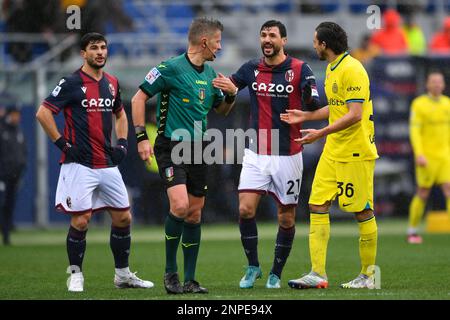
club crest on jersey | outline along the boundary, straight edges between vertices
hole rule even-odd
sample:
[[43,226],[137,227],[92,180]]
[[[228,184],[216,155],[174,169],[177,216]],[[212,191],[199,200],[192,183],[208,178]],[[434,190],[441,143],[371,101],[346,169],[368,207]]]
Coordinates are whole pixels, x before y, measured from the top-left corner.
[[168,182],[172,181],[174,177],[174,172],[173,167],[167,167],[165,170],[165,174]]
[[112,96],[115,96],[115,89],[113,85],[114,84],[109,83],[109,86],[108,87],[110,92]]
[[68,208],[71,208],[72,206],[71,198],[69,197],[66,198],[66,203]]
[[338,86],[336,82],[334,82],[332,86],[332,92],[336,94],[338,91]]
[[199,99],[203,101],[205,99],[206,95],[205,89],[204,88],[200,88],[199,91]]
[[294,77],[294,73],[292,69],[290,69],[286,71],[285,76],[285,80],[289,82],[293,81]]

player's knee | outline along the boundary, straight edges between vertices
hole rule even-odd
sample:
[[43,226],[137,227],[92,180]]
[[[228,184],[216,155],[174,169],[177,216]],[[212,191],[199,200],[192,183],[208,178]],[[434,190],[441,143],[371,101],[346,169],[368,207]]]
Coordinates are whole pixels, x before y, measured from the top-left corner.
[[330,205],[328,202],[322,205],[319,205],[309,204],[309,207],[310,213],[325,213],[329,212],[329,209]]
[[430,193],[430,189],[426,188],[420,188],[420,186],[417,190],[416,195],[421,199],[425,201],[428,199]]
[[295,218],[291,217],[285,217],[287,216],[280,217],[279,215],[278,220],[279,226],[280,226],[285,229],[288,229],[294,226],[295,224]]
[[369,219],[373,217],[374,215],[372,210],[364,210],[364,211],[356,213],[355,212],[355,217],[357,221],[364,221]]
[[174,201],[174,203],[171,203],[170,208],[171,212],[176,216],[181,218],[185,218],[187,216],[189,208],[189,204],[188,202],[180,201]]
[[295,208],[283,208],[278,211],[278,220],[279,226],[280,226],[285,229],[292,228],[295,224]]
[[242,204],[242,202],[239,206],[239,214],[241,218],[248,219],[253,218],[255,215],[255,208],[246,204]]
[[78,230],[82,231],[87,230],[89,222],[91,217],[91,213],[87,213],[89,214],[75,215],[73,215],[71,219],[71,225],[75,227]]
[[450,183],[446,183],[442,185],[442,190],[444,194],[444,195],[446,198],[450,198]]
[[185,222],[191,224],[197,224],[201,222],[201,209],[197,209],[189,213],[185,219]]
[[132,220],[131,213],[128,211],[113,219],[113,224],[118,227],[126,227],[130,225]]

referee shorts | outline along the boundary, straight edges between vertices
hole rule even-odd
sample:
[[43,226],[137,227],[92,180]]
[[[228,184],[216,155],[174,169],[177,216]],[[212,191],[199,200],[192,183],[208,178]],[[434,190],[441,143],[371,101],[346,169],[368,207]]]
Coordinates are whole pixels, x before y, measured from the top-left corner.
[[207,166],[202,160],[200,164],[195,164],[193,160],[194,150],[194,145],[190,143],[188,144],[192,147],[191,158],[192,162],[176,164],[172,158],[172,149],[178,144],[183,142],[172,141],[168,138],[161,135],[158,135],[155,142],[154,151],[159,170],[160,177],[164,180],[167,189],[176,185],[185,184],[187,188],[188,193],[196,197],[204,197],[207,193]]

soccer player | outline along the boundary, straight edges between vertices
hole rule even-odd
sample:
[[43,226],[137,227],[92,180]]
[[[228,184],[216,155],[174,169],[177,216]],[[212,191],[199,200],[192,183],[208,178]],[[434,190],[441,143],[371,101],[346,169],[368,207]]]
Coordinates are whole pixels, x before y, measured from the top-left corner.
[[328,282],[325,268],[327,248],[330,232],[329,212],[331,203],[337,196],[341,210],[354,213],[359,226],[359,249],[362,268],[360,274],[353,280],[340,286],[344,288],[367,288],[373,285],[371,265],[375,264],[377,241],[377,226],[373,210],[373,180],[375,161],[378,157],[374,139],[373,107],[369,88],[370,84],[367,73],[361,63],[348,54],[347,34],[340,26],[332,22],[322,22],[316,29],[314,40],[314,47],[320,59],[328,61],[325,82],[325,90],[329,105],[313,112],[306,112],[298,110],[290,110],[281,116],[282,120],[292,124],[310,120],[321,120],[328,119],[329,125],[319,130],[311,129],[302,130],[303,137],[295,140],[301,144],[308,144],[326,136],[326,142],[316,170],[309,201],[310,211],[310,227],[309,242],[312,271],[299,279],[288,281],[290,287],[299,289],[312,288],[327,288]]
[[438,71],[433,71],[428,75],[426,84],[427,94],[422,95],[414,99],[411,106],[410,121],[410,138],[414,153],[417,186],[417,190],[410,205],[409,215],[408,242],[414,244],[422,243],[422,239],[418,232],[418,227],[424,212],[426,203],[430,193],[431,189],[434,184],[441,185],[442,190],[446,199],[447,210],[450,216],[450,103],[450,98],[442,94],[445,87],[445,81],[442,73]]
[[[197,18],[191,24],[188,35],[188,45],[187,52],[163,62],[150,70],[132,100],[132,113],[138,145],[138,151],[142,160],[150,161],[153,151],[145,131],[145,102],[152,97],[158,95],[157,112],[158,135],[155,142],[154,150],[161,178],[165,181],[170,207],[165,223],[166,264],[164,278],[164,284],[168,294],[194,293],[208,293],[207,289],[199,285],[195,278],[195,272],[201,237],[201,211],[204,205],[207,188],[206,180],[207,168],[203,158],[197,162],[192,151],[189,160],[172,158],[172,150],[179,147],[180,142],[195,150],[199,147],[201,152],[204,147],[202,141],[207,124],[206,115],[212,109],[219,113],[227,114],[231,109],[235,99],[236,91],[225,91],[226,96],[212,85],[212,80],[218,75],[205,61],[215,61],[217,51],[221,50],[221,35],[224,28],[219,21],[205,18]],[[180,283],[176,258],[180,239],[184,256],[184,285]],[[182,130],[187,134],[180,136]]]
[[300,136],[300,125],[290,126],[280,120],[280,115],[290,106],[299,110],[305,107],[314,110],[320,103],[312,70],[306,62],[287,55],[284,50],[287,40],[286,27],[280,21],[270,20],[262,25],[260,31],[260,43],[263,57],[246,62],[231,78],[217,78],[214,84],[223,90],[234,85],[240,90],[248,86],[251,105],[250,117],[251,128],[258,132],[258,141],[250,141],[250,145],[245,150],[239,186],[239,226],[243,248],[248,260],[247,269],[239,284],[240,288],[253,288],[255,281],[262,276],[257,250],[258,238],[256,219],[256,211],[262,194],[271,194],[277,202],[278,227],[273,264],[266,283],[266,288],[280,288],[281,273],[290,253],[295,233],[295,209],[298,203],[303,171],[302,146],[293,141]]
[[[152,288],[153,282],[142,280],[129,270],[129,257],[131,240],[130,233],[131,216],[127,191],[117,166],[126,156],[127,148],[128,121],[122,104],[118,79],[102,70],[107,60],[107,41],[103,35],[96,33],[88,33],[81,38],[81,55],[84,60],[82,67],[70,75],[62,78],[49,96],[43,101],[36,115],[38,120],[49,137],[62,152],[60,173],[56,193],[55,209],[71,215],[71,221],[66,243],[70,266],[68,270],[70,277],[67,282],[69,292],[83,292],[84,280],[81,268],[86,248],[86,233],[93,212],[107,209],[112,219],[110,239],[110,246],[114,257],[115,265],[114,285],[118,288]],[[60,111],[64,111],[65,125],[63,136],[58,130],[54,118]],[[116,119],[115,128],[118,140],[114,148],[111,143],[111,134],[113,123],[113,113]]]

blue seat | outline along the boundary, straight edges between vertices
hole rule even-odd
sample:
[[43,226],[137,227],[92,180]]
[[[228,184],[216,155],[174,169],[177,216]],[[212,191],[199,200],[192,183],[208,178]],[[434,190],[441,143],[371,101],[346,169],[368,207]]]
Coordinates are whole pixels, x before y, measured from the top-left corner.
[[192,9],[189,5],[181,4],[170,4],[165,7],[165,16],[168,21],[168,24],[173,32],[183,34],[187,34],[189,27],[190,23],[195,16],[195,14]]

